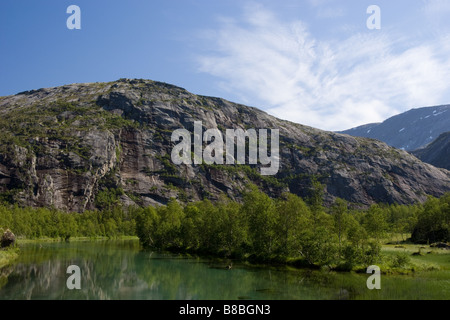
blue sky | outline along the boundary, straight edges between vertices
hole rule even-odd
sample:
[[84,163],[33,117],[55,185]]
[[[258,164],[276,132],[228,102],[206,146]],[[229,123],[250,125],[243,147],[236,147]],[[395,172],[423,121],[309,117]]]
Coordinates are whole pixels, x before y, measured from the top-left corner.
[[[295,0],[271,1],[221,0],[133,0],[125,1],[103,0],[32,0],[1,0],[0,8],[0,97],[26,90],[57,86],[71,83],[112,81],[121,78],[143,78],[175,84],[197,94],[215,96],[257,107],[281,118],[327,130],[340,130],[367,123],[380,121],[412,108],[450,103],[450,0],[370,0]],[[66,28],[67,8],[71,4],[81,7],[81,30],[70,30]],[[378,5],[381,10],[381,30],[369,30],[366,25],[368,5]]]

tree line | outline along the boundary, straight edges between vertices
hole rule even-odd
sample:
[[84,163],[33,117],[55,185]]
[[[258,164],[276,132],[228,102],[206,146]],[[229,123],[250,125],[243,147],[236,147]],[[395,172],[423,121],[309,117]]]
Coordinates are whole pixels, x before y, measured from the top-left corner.
[[[253,186],[244,196],[241,204],[227,199],[214,203],[207,200],[187,204],[183,207],[174,198],[165,206],[157,208],[151,207],[143,209],[136,217],[137,235],[145,247],[182,252],[190,252],[263,261],[277,261],[281,262],[294,261],[319,266],[339,266],[343,268],[352,268],[357,265],[367,266],[380,260],[381,244],[386,238],[391,238],[395,241],[407,240],[405,234],[424,235],[419,241],[448,241],[450,193],[440,199],[431,198],[423,205],[380,205],[376,204],[365,210],[350,209],[346,201],[338,198],[330,208],[323,207],[320,195],[305,201],[294,194],[286,193],[279,199],[273,199]],[[439,237],[432,238],[433,231],[421,231],[426,230],[440,230]]]
[[165,205],[157,207],[123,207],[116,205],[103,210],[87,211],[83,213],[70,213],[48,208],[24,208],[8,205],[0,205],[0,227],[11,229],[18,237],[37,238],[46,237],[67,239],[79,236],[86,237],[136,235],[144,247],[156,250],[167,250],[262,261],[292,262],[320,266],[324,265],[351,268],[358,265],[366,266],[380,260],[381,243],[387,239],[394,241],[403,241],[410,235],[414,243],[431,243],[439,241],[450,242],[450,194],[437,198],[430,197],[424,204],[406,205],[387,205],[375,204],[366,209],[351,209],[346,201],[337,198],[330,207],[324,207],[320,191],[306,200],[288,192],[278,199],[273,199],[253,186],[243,196],[243,202],[238,202],[225,198],[214,203],[208,200],[193,202],[183,205],[173,198]]
[[122,236],[135,235],[136,225],[135,219],[125,210],[119,206],[109,208],[106,210],[85,211],[84,213],[68,213],[57,209],[47,208],[20,207],[17,205],[4,204],[0,206],[0,228],[6,229],[9,228],[19,238],[35,239],[44,238],[59,238],[67,241],[71,237],[107,237],[112,238]]

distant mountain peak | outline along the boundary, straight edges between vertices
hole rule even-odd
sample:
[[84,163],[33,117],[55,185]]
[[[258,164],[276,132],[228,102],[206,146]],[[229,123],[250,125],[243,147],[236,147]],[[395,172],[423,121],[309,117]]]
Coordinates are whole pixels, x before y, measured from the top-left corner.
[[415,150],[428,144],[434,140],[441,134],[449,130],[450,126],[450,105],[441,105],[432,107],[416,108],[390,118],[381,123],[368,124],[339,132],[349,135],[376,139],[384,142],[391,146],[401,149],[409,151]]

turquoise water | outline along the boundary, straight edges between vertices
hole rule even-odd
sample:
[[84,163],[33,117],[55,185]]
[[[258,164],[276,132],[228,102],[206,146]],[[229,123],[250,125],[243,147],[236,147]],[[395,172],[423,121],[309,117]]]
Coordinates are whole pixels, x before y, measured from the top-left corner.
[[[367,290],[366,282],[369,275],[311,270],[295,270],[262,266],[252,266],[234,262],[231,269],[227,268],[229,261],[216,261],[178,255],[142,251],[137,240],[59,243],[37,243],[22,245],[20,256],[14,264],[0,270],[0,299],[49,299],[53,300],[66,299],[84,299],[167,300],[213,299],[224,300],[255,299],[269,300],[280,299],[286,300],[329,299],[450,299],[450,273],[442,271],[425,273],[412,276],[381,276],[381,290]],[[80,290],[69,290],[65,284],[69,276],[66,272],[69,265],[76,265],[81,268]]]

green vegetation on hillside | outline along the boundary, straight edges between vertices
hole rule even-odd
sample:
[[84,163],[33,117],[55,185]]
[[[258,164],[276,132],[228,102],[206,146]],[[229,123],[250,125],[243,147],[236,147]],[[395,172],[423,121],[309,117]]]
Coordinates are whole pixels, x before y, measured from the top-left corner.
[[107,111],[96,105],[94,100],[91,104],[79,105],[62,101],[57,101],[47,105],[34,105],[15,109],[8,112],[6,117],[0,117],[0,126],[2,129],[0,133],[0,152],[5,153],[10,153],[12,149],[16,146],[24,147],[36,153],[41,152],[45,152],[45,142],[52,141],[58,141],[64,145],[66,152],[73,152],[85,160],[89,157],[89,146],[83,144],[82,139],[75,134],[76,131],[86,131],[96,128],[102,131],[107,130],[119,129],[125,127],[138,127],[138,123],[124,118]]

